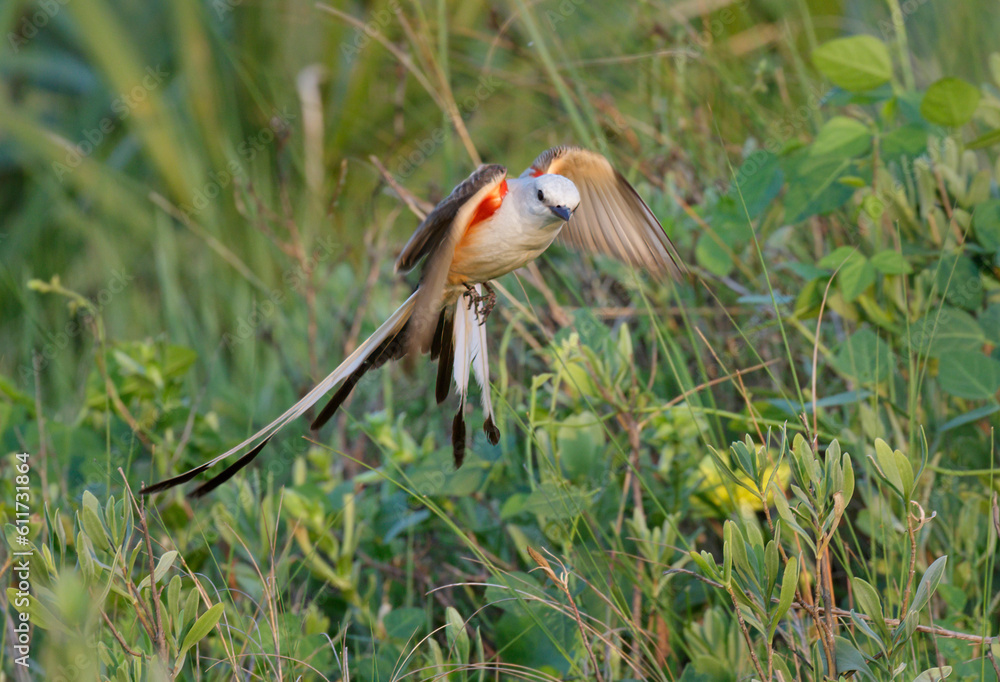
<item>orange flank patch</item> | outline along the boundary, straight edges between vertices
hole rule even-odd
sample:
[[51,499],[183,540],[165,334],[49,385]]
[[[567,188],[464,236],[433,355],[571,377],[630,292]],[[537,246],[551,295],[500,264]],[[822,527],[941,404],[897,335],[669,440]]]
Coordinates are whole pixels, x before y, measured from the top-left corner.
[[536,168],[532,167],[532,171],[530,175],[533,177],[537,177],[543,174],[545,172]]
[[[471,237],[475,232],[477,227],[490,219],[500,207],[508,191],[506,178],[498,184],[496,188],[481,200],[474,213],[462,237],[456,247],[453,258],[452,268],[460,267],[466,256],[466,248],[470,246]],[[453,271],[448,275],[448,284],[463,284],[469,281],[467,277],[458,274]]]
[[506,179],[504,179],[498,186],[496,190],[481,200],[471,220],[467,229],[467,233],[474,228],[480,223],[492,217],[495,212],[501,206],[503,199],[508,191]]

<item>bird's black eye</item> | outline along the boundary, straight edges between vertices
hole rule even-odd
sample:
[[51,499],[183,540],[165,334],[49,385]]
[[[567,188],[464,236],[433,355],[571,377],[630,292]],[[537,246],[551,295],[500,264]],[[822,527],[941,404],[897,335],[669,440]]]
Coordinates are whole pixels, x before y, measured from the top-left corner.
[[544,202],[544,195],[542,190],[538,190],[537,195],[538,200]]

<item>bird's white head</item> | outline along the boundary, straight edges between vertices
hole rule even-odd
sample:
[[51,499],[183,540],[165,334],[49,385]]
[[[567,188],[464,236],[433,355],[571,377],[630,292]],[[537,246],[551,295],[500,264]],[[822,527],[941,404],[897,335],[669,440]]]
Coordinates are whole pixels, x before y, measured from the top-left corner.
[[530,212],[549,222],[554,218],[564,221],[568,221],[573,212],[577,209],[581,201],[580,193],[574,183],[564,176],[552,174],[545,174],[530,178],[527,201]]

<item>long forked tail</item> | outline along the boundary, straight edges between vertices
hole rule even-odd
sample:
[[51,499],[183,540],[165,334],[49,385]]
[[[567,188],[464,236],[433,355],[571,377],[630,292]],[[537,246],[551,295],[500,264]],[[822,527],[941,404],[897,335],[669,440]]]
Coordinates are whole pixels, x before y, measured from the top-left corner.
[[143,488],[140,493],[145,495],[165,490],[184,483],[249,446],[254,446],[228,467],[192,491],[191,497],[201,497],[226,481],[255,458],[277,432],[290,422],[298,418],[323,398],[326,393],[339,384],[343,384],[313,423],[313,428],[318,428],[330,418],[364,373],[402,355],[407,349],[404,331],[413,311],[417,292],[413,293],[378,329],[334,370],[320,382],[305,396],[276,419],[245,441],[207,462],[176,476]]
[[[455,306],[453,320],[454,329],[452,350],[456,388],[460,398],[460,404],[453,420],[452,439],[454,460],[456,468],[462,465],[466,447],[464,409],[469,387],[471,370],[480,386],[483,412],[485,416],[484,431],[489,441],[495,446],[500,440],[500,432],[494,422],[495,417],[490,393],[487,342],[484,325],[473,305],[466,302],[465,297],[460,297]],[[439,373],[446,366],[446,359],[443,355],[439,362]],[[476,295],[481,295],[481,285],[477,284],[475,288]],[[440,391],[440,373],[438,385]]]

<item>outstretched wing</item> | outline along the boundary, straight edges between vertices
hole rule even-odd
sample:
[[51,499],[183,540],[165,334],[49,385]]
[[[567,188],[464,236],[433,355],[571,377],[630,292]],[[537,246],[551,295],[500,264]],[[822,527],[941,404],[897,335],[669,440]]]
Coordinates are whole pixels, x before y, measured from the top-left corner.
[[412,269],[422,258],[426,258],[410,324],[408,343],[411,351],[428,347],[439,316],[445,287],[456,248],[470,226],[498,207],[506,189],[506,168],[500,165],[485,165],[480,167],[454,189],[451,194],[439,203],[420,225],[403,250],[396,264],[397,271]]
[[635,190],[603,155],[574,146],[558,146],[543,152],[521,176],[536,176],[548,173],[561,175],[569,179],[576,185],[581,197],[581,203],[560,233],[559,238],[572,247],[596,253],[607,254],[632,265],[660,273],[666,272],[676,279],[685,271],[678,253],[654,215]]

